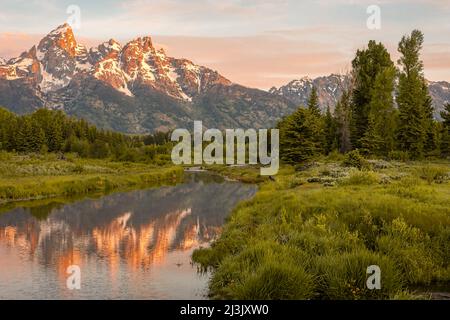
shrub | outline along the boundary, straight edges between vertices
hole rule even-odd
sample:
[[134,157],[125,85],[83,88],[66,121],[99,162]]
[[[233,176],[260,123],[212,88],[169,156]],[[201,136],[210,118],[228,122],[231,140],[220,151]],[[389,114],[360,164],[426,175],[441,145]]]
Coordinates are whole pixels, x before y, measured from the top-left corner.
[[237,299],[254,300],[298,300],[309,299],[313,297],[314,289],[314,277],[306,272],[302,267],[297,266],[286,263],[281,263],[274,261],[264,264],[258,268],[255,273],[246,279],[239,285],[235,288],[235,296]]
[[354,167],[360,169],[366,168],[368,167],[368,163],[360,153],[359,150],[353,150],[345,155],[344,161],[342,163],[344,166],[349,167]]
[[[376,299],[387,298],[393,293],[401,291],[404,283],[402,276],[397,269],[395,264],[392,260],[385,256],[365,250],[360,250],[352,252],[322,256],[317,257],[316,266],[316,271],[319,276],[319,289],[327,299],[349,299],[353,300],[364,299]],[[369,290],[366,285],[367,277],[367,266],[376,265],[380,267],[381,271],[381,290]]]
[[380,182],[380,178],[375,172],[371,171],[367,171],[353,170],[352,172],[351,170],[349,177],[348,177],[344,179],[340,182],[342,185],[368,185],[377,184]]
[[251,244],[236,256],[229,256],[222,262],[213,279],[210,286],[213,295],[228,298],[233,298],[249,300],[272,299],[307,299],[312,297],[315,286],[314,276],[306,271],[310,259],[306,253],[294,247],[281,245],[273,242],[266,241],[262,241],[257,243]]
[[339,162],[344,160],[345,156],[341,153],[336,150],[334,150],[327,156],[327,160],[332,161],[337,161]]
[[449,173],[449,169],[438,166],[427,165],[425,166],[421,166],[418,170],[418,174],[420,178],[425,180],[429,183],[427,184],[432,184],[433,182],[438,183],[442,183],[446,180],[448,179]]

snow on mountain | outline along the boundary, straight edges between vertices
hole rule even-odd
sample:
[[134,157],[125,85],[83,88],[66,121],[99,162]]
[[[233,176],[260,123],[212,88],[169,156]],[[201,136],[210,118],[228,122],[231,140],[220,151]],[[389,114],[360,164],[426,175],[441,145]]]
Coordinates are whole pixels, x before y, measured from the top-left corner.
[[28,51],[8,62],[0,60],[0,105],[18,113],[29,113],[41,108],[62,110],[70,115],[86,119],[100,127],[131,133],[141,133],[156,130],[169,130],[179,126],[185,127],[200,118],[206,126],[218,128],[240,127],[245,128],[266,128],[275,124],[278,119],[292,112],[296,106],[285,98],[257,89],[252,89],[233,83],[215,71],[203,66],[197,65],[190,60],[171,57],[162,49],[156,50],[150,37],[140,37],[123,44],[113,39],[89,49],[77,42],[70,26],[65,23],[52,31]]
[[34,79],[36,86],[44,93],[54,92],[69,85],[72,79],[82,74],[90,75],[128,96],[134,96],[133,89],[144,86],[157,90],[174,98],[186,101],[192,101],[193,96],[216,83],[231,85],[229,81],[210,69],[198,66],[188,60],[168,57],[162,49],[156,50],[150,37],[136,38],[123,46],[114,39],[108,41],[88,50],[84,45],[77,43],[71,27],[67,24],[63,24],[52,31],[39,42],[39,44],[17,58],[8,62],[0,60],[0,78],[11,80],[25,78]]
[[[269,92],[286,98],[297,105],[306,105],[312,89],[314,86],[318,90],[319,102],[322,111],[326,110],[328,105],[332,111],[342,94],[343,90],[347,89],[350,84],[348,76],[332,74],[328,76],[324,76],[313,79],[306,77],[296,80],[294,80],[279,88],[272,87]],[[450,83],[444,81],[436,82],[428,81],[429,91],[434,103],[435,111],[434,115],[436,119],[441,119],[440,114],[445,103],[450,103]]]
[[441,118],[440,112],[444,110],[443,106],[448,103],[450,103],[450,83],[445,81],[441,81],[437,82],[430,81],[429,84],[429,92],[433,99],[433,103],[435,108],[435,117],[440,120]]
[[319,98],[319,102],[322,110],[325,111],[328,105],[332,111],[335,105],[345,89],[349,86],[349,80],[346,76],[334,74],[328,76],[324,76],[312,79],[307,76],[297,80],[294,80],[279,88],[272,87],[269,91],[274,94],[282,96],[288,99],[298,105],[306,105],[313,87],[317,89]]

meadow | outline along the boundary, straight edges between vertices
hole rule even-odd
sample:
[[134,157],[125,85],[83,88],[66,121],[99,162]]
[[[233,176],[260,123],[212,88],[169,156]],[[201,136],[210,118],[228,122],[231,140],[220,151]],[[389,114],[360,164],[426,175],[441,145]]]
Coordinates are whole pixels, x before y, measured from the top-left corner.
[[[308,165],[298,166],[283,166],[274,180],[265,179],[259,182],[260,189],[254,198],[239,204],[227,221],[222,234],[211,247],[194,251],[193,259],[202,271],[211,270],[210,297],[214,299],[429,299],[433,286],[440,286],[450,290],[450,162],[443,160],[428,162],[401,162],[377,160],[364,160],[357,157],[336,155]],[[381,270],[381,290],[369,290],[366,286],[366,267],[377,264]],[[257,181],[259,169],[237,168],[213,169],[237,178],[243,173],[244,180]]]
[[31,200],[96,193],[103,193],[118,189],[146,187],[164,182],[179,181],[183,176],[183,168],[170,165],[159,166],[145,163],[123,162],[113,161],[109,159],[84,159],[72,154],[60,155],[52,153],[46,154],[20,154],[0,152],[0,204],[11,202]]

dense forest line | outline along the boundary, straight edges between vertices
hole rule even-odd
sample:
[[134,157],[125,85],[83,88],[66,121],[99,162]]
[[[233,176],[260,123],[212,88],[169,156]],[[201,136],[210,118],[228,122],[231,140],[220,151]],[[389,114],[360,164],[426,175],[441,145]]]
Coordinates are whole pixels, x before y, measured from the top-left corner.
[[82,119],[77,119],[67,116],[61,111],[55,111],[44,109],[40,109],[29,115],[16,115],[0,107],[0,150],[11,152],[30,153],[76,153],[83,158],[109,158],[122,161],[141,161],[154,160],[159,155],[166,155],[170,153],[170,147],[167,143],[171,140],[169,133],[158,132],[152,135],[140,136],[131,136],[112,131],[99,129]]
[[424,38],[422,32],[414,30],[411,34],[402,38],[398,46],[400,56],[397,69],[385,46],[372,40],[365,49],[358,50],[352,63],[351,82],[350,88],[346,88],[332,115],[329,107],[325,115],[320,112],[316,87],[312,89],[307,108],[301,107],[293,114],[284,118],[278,125],[280,136],[281,159],[289,163],[296,163],[308,160],[322,154],[328,154],[334,151],[345,153],[352,151],[367,156],[382,157],[397,160],[420,159],[427,157],[450,157],[450,104],[446,104],[442,113],[443,123],[433,119],[433,106],[424,75],[423,64],[420,55]]

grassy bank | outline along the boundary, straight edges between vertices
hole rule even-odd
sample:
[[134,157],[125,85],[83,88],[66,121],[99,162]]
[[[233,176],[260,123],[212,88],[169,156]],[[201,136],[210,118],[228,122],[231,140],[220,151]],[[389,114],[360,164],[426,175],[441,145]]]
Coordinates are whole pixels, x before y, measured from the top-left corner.
[[105,192],[117,189],[136,187],[143,187],[160,183],[166,181],[180,180],[183,175],[183,168],[173,166],[159,167],[146,164],[122,162],[113,162],[106,160],[82,159],[69,155],[60,160],[57,155],[21,155],[2,153],[0,157],[0,203],[5,203],[13,201],[22,201],[36,199],[43,199],[52,197],[77,195],[90,193]]
[[[213,269],[210,292],[212,298],[251,299],[384,299],[427,298],[426,294],[415,292],[415,288],[426,287],[439,283],[450,286],[450,187],[449,179],[450,167],[449,162],[433,163],[403,163],[371,161],[361,169],[344,167],[340,163],[328,162],[297,168],[283,166],[275,181],[262,182],[256,196],[251,200],[241,203],[234,211],[228,220],[221,236],[210,248],[197,250],[192,257],[204,269]],[[377,264],[381,269],[381,290],[368,290],[366,286],[366,267]],[[234,175],[239,175],[239,169],[235,167],[234,171]]]

